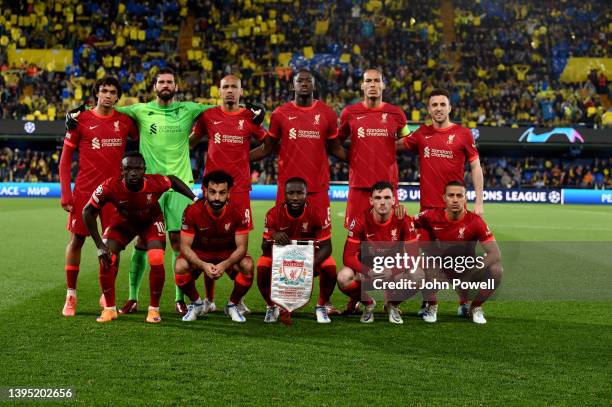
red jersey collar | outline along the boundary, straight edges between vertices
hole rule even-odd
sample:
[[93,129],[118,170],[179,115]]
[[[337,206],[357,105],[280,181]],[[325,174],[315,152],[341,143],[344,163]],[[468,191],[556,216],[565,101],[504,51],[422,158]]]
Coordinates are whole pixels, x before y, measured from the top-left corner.
[[378,222],[374,213],[374,212],[373,208],[370,212],[372,219],[374,222],[376,224],[380,226],[386,226],[390,224],[393,218],[393,212],[391,215],[388,220],[382,223]]
[[463,212],[457,220],[453,220],[449,219],[446,209],[444,209],[444,216],[446,220],[447,221],[451,223],[455,223],[459,222],[465,218],[467,212],[468,211],[464,208]]
[[224,215],[226,211],[228,206],[228,201],[224,206],[222,212],[217,216],[213,213],[208,204],[208,202],[207,200],[204,204],[207,211],[210,216],[214,219],[220,219]]
[[129,192],[143,192],[145,189],[147,185],[147,178],[145,175],[144,179],[143,186],[140,191],[132,191],[128,189],[125,183],[125,180],[122,176],[121,180],[123,187]]
[[240,108],[238,111],[234,112],[229,112],[224,110],[223,106],[220,106],[220,108],[221,112],[225,115],[232,116],[240,115],[245,109],[246,108]]
[[366,101],[363,101],[361,102],[364,108],[368,110],[376,111],[380,110],[384,108],[386,104],[385,102],[381,102],[381,105],[378,107],[368,107],[365,102]]
[[286,203],[283,204],[285,212],[289,218],[297,220],[301,220],[305,215],[307,206],[307,202],[306,205],[305,203],[304,210],[300,216],[296,218],[291,215],[288,211],[288,208]]
[[433,131],[439,133],[444,133],[453,130],[455,130],[457,126],[457,124],[451,122],[450,126],[440,129],[442,128],[435,128],[432,123],[432,125],[430,127]]
[[293,107],[299,110],[308,111],[309,111],[315,108],[315,107],[319,102],[319,100],[314,99],[312,105],[307,107],[302,106],[298,106],[295,102],[295,101],[290,102]]
[[97,113],[96,113],[95,109],[90,109],[91,114],[98,118],[103,119],[107,119],[114,116],[116,111],[113,109],[110,115],[101,115]]

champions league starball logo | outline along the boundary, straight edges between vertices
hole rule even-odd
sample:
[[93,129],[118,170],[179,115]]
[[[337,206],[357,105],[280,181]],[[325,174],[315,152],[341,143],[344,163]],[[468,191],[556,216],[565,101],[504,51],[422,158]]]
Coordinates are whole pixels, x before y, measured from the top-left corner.
[[559,203],[561,200],[561,194],[557,191],[552,191],[548,193],[548,199],[550,203]]
[[560,127],[544,133],[538,134],[535,133],[535,128],[531,127],[526,130],[520,137],[518,141],[520,142],[535,143],[545,143],[549,141],[553,136],[560,136],[564,137],[571,143],[584,143],[584,138],[575,129],[571,128],[564,128]]

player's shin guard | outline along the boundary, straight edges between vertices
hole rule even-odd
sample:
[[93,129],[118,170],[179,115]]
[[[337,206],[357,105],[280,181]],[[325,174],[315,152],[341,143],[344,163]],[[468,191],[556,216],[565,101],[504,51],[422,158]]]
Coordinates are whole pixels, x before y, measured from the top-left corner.
[[274,304],[271,300],[270,294],[271,288],[271,271],[272,259],[269,257],[263,256],[259,258],[257,265],[257,284],[260,292],[265,301],[268,306],[273,306]]
[[195,285],[195,281],[194,281],[192,276],[189,272],[185,274],[175,274],[175,282],[176,286],[180,288],[184,294],[188,296],[192,303],[193,302],[197,301],[200,297]]
[[129,280],[129,300],[138,301],[138,296],[139,292],[147,265],[147,250],[141,250],[135,247],[133,251],[130,263]]
[[79,269],[80,269],[78,265],[66,265],[65,267],[66,281],[67,289],[72,290],[76,290],[77,286],[77,278],[79,273]]
[[[179,287],[178,285],[175,285],[175,302],[184,301],[184,297],[183,292]],[[173,251],[172,260],[172,271],[173,269],[174,271],[175,267],[176,260],[180,254],[180,252]]]
[[320,266],[319,283],[319,295],[317,305],[323,306],[329,302],[336,285],[337,277],[336,269],[337,267],[335,261],[332,257],[329,257],[323,261]]
[[240,301],[246,294],[252,285],[253,283],[253,276],[249,274],[249,275],[241,273],[237,273],[234,282],[234,287],[232,292],[230,296],[230,302],[237,305]]
[[99,273],[99,280],[100,284],[105,300],[105,307],[116,307],[115,290],[115,282],[118,271],[118,267],[115,256],[113,256],[113,261],[111,265],[107,266],[101,263]]
[[206,275],[204,275],[204,284],[205,292],[206,300],[207,298],[210,302],[214,302],[216,281]]
[[155,307],[159,307],[160,300],[165,280],[164,257],[164,249],[152,249],[147,251],[147,256],[151,267],[149,276],[150,290],[150,306]]

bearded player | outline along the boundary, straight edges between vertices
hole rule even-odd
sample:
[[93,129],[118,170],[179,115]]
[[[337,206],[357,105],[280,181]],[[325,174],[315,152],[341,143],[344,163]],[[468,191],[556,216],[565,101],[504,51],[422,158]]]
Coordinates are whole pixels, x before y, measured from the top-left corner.
[[[243,92],[240,79],[233,75],[227,75],[220,81],[220,93],[223,105],[206,110],[197,120],[190,141],[191,147],[206,136],[208,140],[204,177],[212,172],[222,170],[230,175],[234,184],[231,188],[231,202],[248,222],[248,230],[252,229],[252,214],[249,194],[251,187],[249,159],[250,143],[252,138],[258,141],[262,141],[266,134],[265,129],[251,121],[253,114],[250,110],[239,106],[239,102]],[[206,296],[204,300],[204,313],[216,311],[216,306],[214,302],[215,282],[208,274],[204,273]],[[242,314],[247,314],[251,312],[241,300],[238,304],[239,309]]]
[[[83,210],[83,219],[96,245],[100,264],[99,278],[105,301],[104,307],[97,322],[110,322],[118,317],[115,302],[115,281],[119,266],[118,255],[132,239],[138,236],[144,244],[151,268],[150,277],[150,302],[146,322],[157,323],[161,321],[159,305],[165,278],[164,262],[165,234],[164,220],[159,203],[160,197],[171,188],[191,200],[197,199],[189,187],[178,178],[171,175],[145,174],[145,160],[139,152],[130,152],[125,155],[122,161],[122,177],[112,177],[103,182],[96,190]],[[104,231],[104,242],[100,237],[95,219],[107,204],[111,204],[117,208],[118,214],[111,220],[110,224]]]
[[[455,279],[480,282],[493,281],[493,287],[481,288],[469,306],[467,312],[459,315],[472,317],[473,322],[480,324],[486,324],[482,305],[494,292],[500,286],[503,270],[501,263],[501,253],[493,235],[484,221],[480,216],[466,209],[466,188],[463,181],[451,181],[446,184],[443,197],[445,208],[428,209],[415,216],[414,222],[416,226],[427,231],[436,242],[433,251],[443,249],[439,254],[451,253],[451,255],[476,258],[475,249],[478,241],[485,252],[485,258],[481,267],[473,267],[459,273],[456,269],[426,269],[425,274],[428,280]],[[422,318],[427,322],[434,323],[437,319],[437,301],[434,291],[423,295],[428,303]]]
[[[110,176],[120,176],[121,160],[125,150],[127,139],[138,139],[137,128],[129,117],[114,110],[114,105],[121,96],[121,86],[115,77],[105,77],[96,81],[92,92],[95,96],[96,107],[81,114],[77,128],[66,131],[59,167],[61,191],[61,207],[69,213],[67,228],[71,234],[66,249],[66,260],[65,267],[67,290],[66,300],[62,312],[63,316],[74,316],[76,311],[77,297],[76,291],[82,247],[89,232],[83,222],[82,212],[95,188]],[[76,150],[79,154],[78,171],[74,191],[71,191],[71,167],[73,156]],[[106,228],[115,211],[114,207],[108,205],[100,214],[102,227]]]
[[[420,211],[437,208],[446,208],[446,203],[443,198],[445,185],[452,180],[463,180],[466,161],[469,163],[475,194],[474,213],[482,217],[483,212],[483,175],[478,152],[471,131],[450,121],[451,106],[448,92],[444,89],[433,89],[429,96],[428,103],[428,112],[432,120],[432,125],[421,125],[418,130],[398,142],[398,149],[407,148],[419,155],[420,177]],[[457,311],[459,315],[466,315],[468,307],[465,291],[460,293],[460,303]],[[424,301],[419,314],[424,312],[426,305]],[[431,237],[421,232],[421,239]]]
[[175,268],[175,282],[192,301],[182,321],[193,321],[210,311],[202,300],[195,286],[195,281],[200,274],[204,274],[214,282],[225,273],[234,281],[234,287],[224,311],[234,322],[242,323],[246,320],[239,306],[252,285],[253,279],[253,261],[247,252],[248,246],[248,236],[251,226],[250,217],[245,217],[241,203],[234,204],[233,195],[230,200],[230,190],[233,184],[233,179],[228,173],[219,170],[210,172],[204,176],[203,183],[206,199],[188,207],[184,214],[181,232],[181,254],[177,260]]
[[[275,109],[271,116],[268,134],[263,144],[251,151],[251,161],[257,161],[274,152],[280,143],[278,178],[278,186],[276,198],[277,205],[283,205],[285,198],[284,187],[288,179],[297,177],[305,180],[308,186],[308,205],[327,214],[327,222],[331,224],[331,214],[328,190],[330,178],[327,151],[333,151],[342,154],[337,128],[337,117],[334,111],[322,101],[314,99],[315,79],[308,70],[300,69],[293,78],[294,100]],[[330,303],[327,307],[330,315],[340,314]]]
[[[374,319],[375,300],[364,291],[362,294],[362,281],[368,277],[370,269],[362,263],[361,254],[361,243],[366,242],[403,242],[404,246],[400,250],[407,250],[414,255],[418,252],[416,231],[411,216],[405,216],[401,219],[394,213],[395,195],[393,183],[385,181],[378,181],[371,188],[370,204],[371,208],[356,217],[349,219],[348,236],[345,244],[343,256],[344,266],[338,274],[338,287],[355,303],[360,302],[365,306],[360,321],[364,323],[372,323]],[[386,306],[390,323],[404,324],[398,307],[401,301],[387,301]],[[417,268],[414,273],[407,275],[409,279],[415,282],[419,288],[423,277],[422,269]],[[403,299],[407,299],[416,294],[417,290],[407,290],[401,294]]]
[[[331,225],[325,212],[307,202],[307,188],[306,181],[300,178],[295,177],[287,180],[283,186],[285,201],[271,208],[266,214],[262,245],[263,254],[260,258],[257,265],[257,281],[258,287],[267,305],[264,322],[272,323],[277,321],[279,314],[279,308],[271,299],[271,282],[272,248],[273,244],[286,245],[293,240],[310,240],[315,242],[314,272],[315,276],[319,275],[319,294],[315,311],[318,323],[331,323],[327,306],[336,284],[336,263],[332,257],[331,230]],[[290,314],[283,312],[283,323],[291,324]]]

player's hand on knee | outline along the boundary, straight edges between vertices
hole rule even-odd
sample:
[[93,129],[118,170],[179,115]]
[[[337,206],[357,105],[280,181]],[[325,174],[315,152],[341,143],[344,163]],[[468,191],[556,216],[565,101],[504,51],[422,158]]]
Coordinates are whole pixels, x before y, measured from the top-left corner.
[[253,115],[253,117],[251,120],[253,124],[257,125],[261,125],[261,123],[263,123],[265,116],[265,109],[262,105],[249,103],[245,103],[245,107],[251,111]]
[[271,236],[275,244],[282,245],[287,245],[291,242],[288,236],[285,232],[277,232]]
[[78,124],[78,117],[82,112],[86,110],[87,106],[83,104],[78,107],[77,108],[70,111],[66,114],[65,121],[65,126],[67,130],[74,130],[77,128]]
[[102,245],[97,248],[97,255],[99,259],[99,261],[105,265],[107,267],[111,266],[113,261],[112,256],[108,247],[103,242]]

